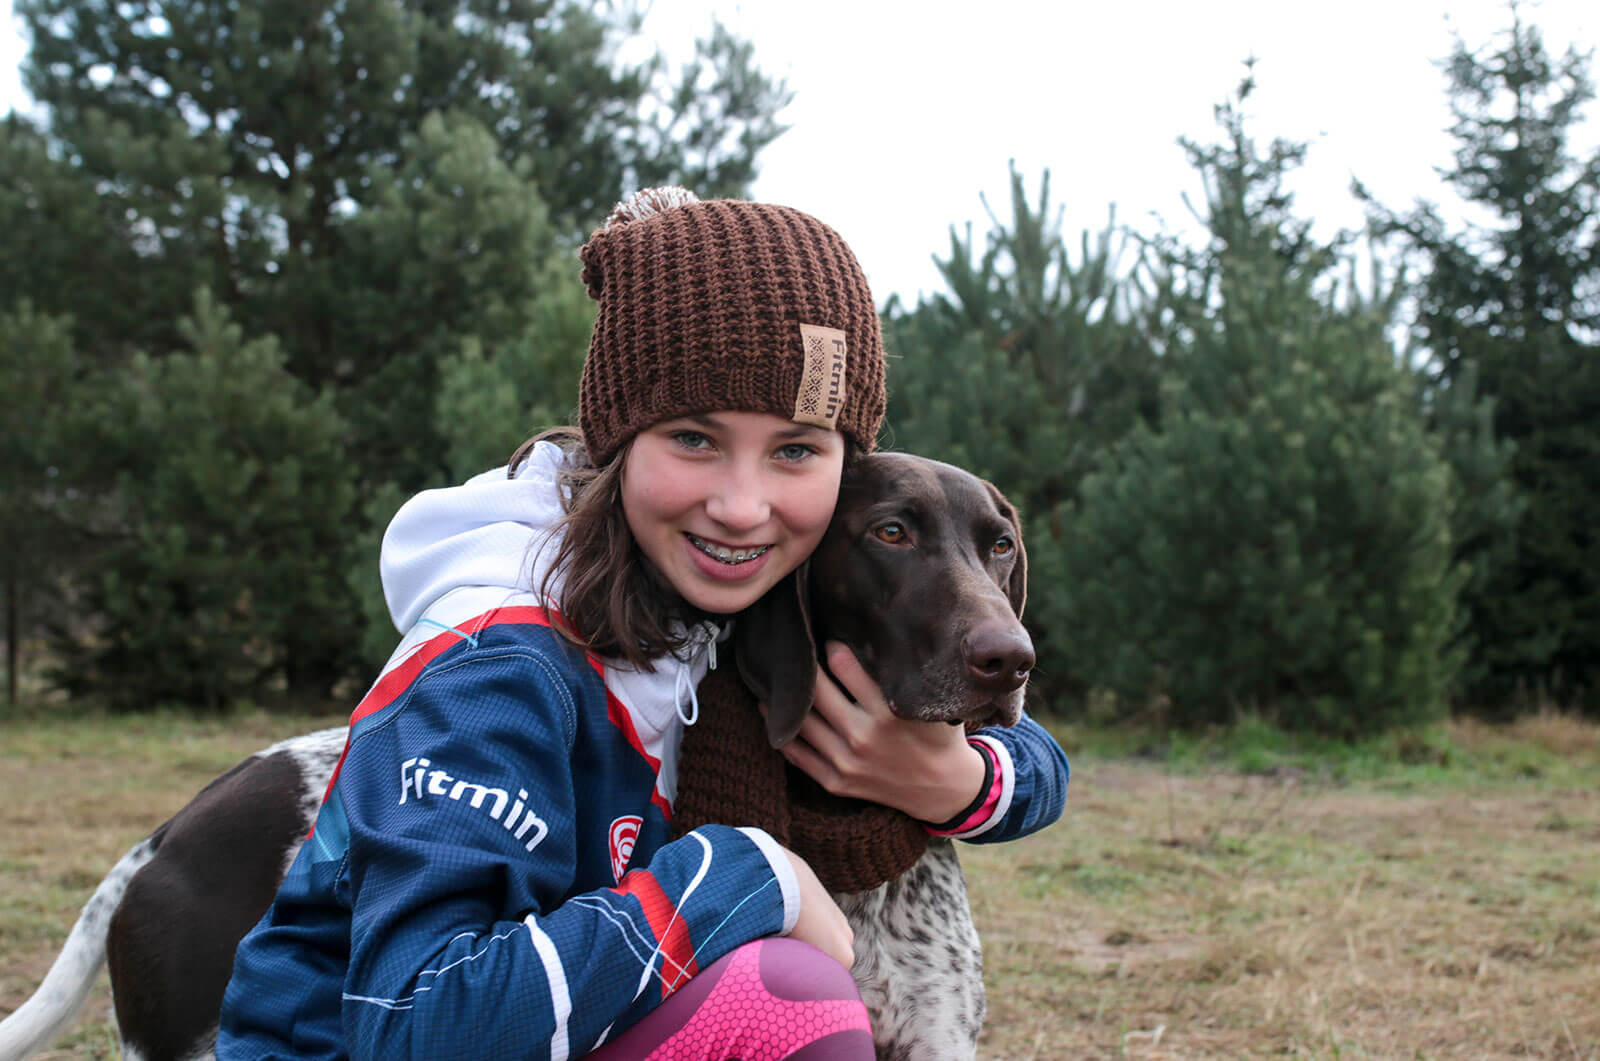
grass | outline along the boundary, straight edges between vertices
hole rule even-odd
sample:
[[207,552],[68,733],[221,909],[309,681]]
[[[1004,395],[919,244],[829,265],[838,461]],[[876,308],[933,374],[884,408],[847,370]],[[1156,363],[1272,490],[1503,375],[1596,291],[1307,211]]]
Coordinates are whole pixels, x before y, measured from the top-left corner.
[[1070,750],[1087,752],[1097,758],[1155,758],[1178,772],[1195,773],[1221,768],[1251,775],[1310,777],[1327,783],[1373,783],[1395,789],[1468,787],[1528,780],[1549,788],[1583,787],[1600,767],[1600,727],[1571,715],[1546,710],[1498,727],[1469,719],[1454,720],[1418,730],[1400,730],[1352,743],[1288,733],[1256,720],[1195,734],[1109,729],[1090,730],[1080,734],[1068,728],[1061,733]]
[[[983,1058],[1547,1058],[1600,1060],[1600,727],[1548,714],[1501,728],[1462,722],[1350,748],[1310,745],[1255,726],[1198,739],[1059,730],[1075,761],[1069,811],[1056,826],[1017,844],[962,849],[985,953],[990,1012],[981,1047]],[[0,721],[0,1013],[9,1012],[38,984],[86,897],[112,862],[220,770],[266,742],[339,720],[250,714],[210,722],[172,713],[138,718],[22,716]],[[67,1059],[116,1056],[107,993],[100,990],[79,1026],[47,1056]]]
[[964,851],[985,951],[990,1004],[982,1055],[991,1058],[1600,1058],[1600,727],[1553,714],[1502,727],[1457,723],[1350,747],[1310,746],[1257,726],[1196,739],[1062,732],[1063,743],[1079,746],[1068,813],[1056,827],[1017,844]]

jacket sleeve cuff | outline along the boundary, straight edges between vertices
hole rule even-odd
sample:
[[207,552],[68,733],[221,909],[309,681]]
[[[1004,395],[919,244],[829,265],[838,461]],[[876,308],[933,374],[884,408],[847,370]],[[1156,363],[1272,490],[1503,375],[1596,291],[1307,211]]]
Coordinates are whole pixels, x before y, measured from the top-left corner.
[[969,737],[969,744],[984,754],[986,774],[978,795],[968,807],[946,822],[925,826],[931,835],[955,839],[970,839],[983,834],[1001,821],[1010,805],[1015,777],[1015,771],[1005,746],[997,740],[981,735]]
[[782,848],[772,836],[764,830],[756,827],[739,827],[739,831],[743,833],[755,843],[765,857],[782,891],[784,916],[781,934],[786,935],[792,930],[798,919],[800,904],[798,879],[792,863]]

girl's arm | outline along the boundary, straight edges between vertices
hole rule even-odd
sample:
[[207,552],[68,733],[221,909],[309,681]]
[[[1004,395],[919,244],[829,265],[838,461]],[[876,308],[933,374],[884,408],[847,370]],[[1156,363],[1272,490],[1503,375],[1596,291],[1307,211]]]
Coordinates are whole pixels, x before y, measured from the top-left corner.
[[578,690],[559,665],[532,648],[512,645],[476,649],[458,662],[423,675],[407,695],[355,739],[317,831],[335,830],[342,809],[349,842],[341,879],[353,915],[342,1019],[353,1056],[575,1057],[641,1017],[702,967],[750,939],[785,931],[795,921],[766,848],[777,847],[766,834],[712,826],[660,847],[646,868],[631,870],[618,887],[586,888],[575,883],[584,803],[601,797],[572,749]]
[[1055,821],[1063,811],[1069,774],[1067,758],[1055,740],[1026,714],[1013,728],[986,727],[969,739],[962,727],[901,719],[890,711],[880,689],[845,645],[828,645],[828,665],[844,689],[820,674],[815,702],[796,739],[782,748],[783,755],[834,794],[880,802],[930,824],[931,833],[979,842],[1008,840],[1027,835]]

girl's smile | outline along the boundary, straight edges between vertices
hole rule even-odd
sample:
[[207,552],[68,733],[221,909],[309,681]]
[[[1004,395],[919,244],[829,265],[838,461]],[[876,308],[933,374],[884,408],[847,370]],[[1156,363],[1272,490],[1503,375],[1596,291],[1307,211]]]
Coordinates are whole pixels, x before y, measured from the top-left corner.
[[647,559],[689,605],[714,614],[732,614],[750,605],[804,560],[821,540],[836,504],[845,448],[840,432],[795,423],[767,413],[722,412],[665,420],[636,435],[623,468],[622,501],[631,532]]
[[771,545],[736,547],[706,541],[692,534],[685,533],[684,537],[695,553],[693,561],[706,577],[717,580],[736,581],[755,576],[764,568],[767,556],[771,550]]

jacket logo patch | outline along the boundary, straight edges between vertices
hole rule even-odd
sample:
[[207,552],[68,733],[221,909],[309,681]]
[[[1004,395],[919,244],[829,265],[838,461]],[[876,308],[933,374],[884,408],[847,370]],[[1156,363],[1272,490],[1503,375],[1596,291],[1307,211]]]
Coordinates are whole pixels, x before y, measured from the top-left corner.
[[630,815],[617,818],[611,824],[609,831],[609,844],[612,868],[616,882],[620,884],[629,863],[642,822],[642,817]]
[[433,768],[429,758],[408,758],[402,765],[400,773],[401,788],[399,806],[435,796],[458,802],[466,802],[469,807],[485,813],[518,840],[524,842],[525,850],[532,852],[549,832],[547,824],[526,806],[530,796],[526,789],[519,789],[516,800],[512,803],[507,790],[457,778],[442,769]]
[[847,352],[846,333],[838,329],[802,323],[800,327],[804,358],[804,368],[792,420],[834,430],[841,409],[844,392]]

